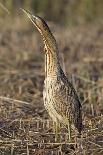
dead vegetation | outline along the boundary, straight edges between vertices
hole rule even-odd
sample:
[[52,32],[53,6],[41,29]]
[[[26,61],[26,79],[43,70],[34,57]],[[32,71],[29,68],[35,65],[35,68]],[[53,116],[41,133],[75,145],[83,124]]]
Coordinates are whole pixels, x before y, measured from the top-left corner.
[[73,83],[76,89],[79,93],[83,108],[83,120],[84,128],[82,138],[77,140],[77,145],[75,139],[75,131],[72,132],[72,142],[68,144],[66,130],[62,127],[60,135],[60,142],[55,142],[55,135],[52,128],[54,123],[49,119],[48,115],[45,110],[43,105],[42,94],[44,75],[44,62],[43,47],[42,42],[39,34],[35,30],[29,22],[29,24],[17,18],[13,19],[0,20],[0,154],[11,155],[30,155],[34,154],[41,155],[64,155],[68,154],[73,155],[77,154],[78,155],[102,155],[103,153],[103,24],[85,26],[71,27],[68,29],[61,28],[51,24],[51,28],[57,40],[59,46],[60,54],[62,65],[66,73]]

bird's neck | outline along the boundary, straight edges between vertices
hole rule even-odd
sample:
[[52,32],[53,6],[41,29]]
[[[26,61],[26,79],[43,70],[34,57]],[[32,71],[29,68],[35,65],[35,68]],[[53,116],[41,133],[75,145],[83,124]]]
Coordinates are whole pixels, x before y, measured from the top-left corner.
[[58,76],[60,71],[60,65],[59,61],[58,54],[57,52],[53,53],[49,52],[46,52],[45,55],[45,76],[48,77],[54,78]]

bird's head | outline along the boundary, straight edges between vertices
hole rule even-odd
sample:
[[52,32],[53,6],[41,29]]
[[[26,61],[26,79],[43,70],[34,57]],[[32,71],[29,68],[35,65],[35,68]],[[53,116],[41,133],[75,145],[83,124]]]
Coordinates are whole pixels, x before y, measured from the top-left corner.
[[40,17],[36,15],[34,15],[28,11],[24,9],[21,10],[27,15],[38,30],[43,38],[44,43],[46,47],[52,50],[56,50],[57,49],[56,44],[56,43],[55,39],[50,30],[48,26],[44,20]]

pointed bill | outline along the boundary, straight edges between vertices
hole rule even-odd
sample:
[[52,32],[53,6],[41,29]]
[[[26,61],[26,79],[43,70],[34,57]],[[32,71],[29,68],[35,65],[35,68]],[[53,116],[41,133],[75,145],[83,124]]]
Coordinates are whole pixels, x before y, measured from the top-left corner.
[[31,18],[30,19],[34,24],[35,22],[36,21],[33,21],[37,19],[38,18],[29,11],[25,9],[19,8],[29,17],[27,18]]
[[31,12],[24,9],[20,8],[28,17],[31,21],[37,28],[40,32],[40,28],[41,29],[43,28],[39,25],[43,24],[43,19],[38,16],[32,14]]
[[30,18],[33,16],[30,12],[22,8],[19,8]]

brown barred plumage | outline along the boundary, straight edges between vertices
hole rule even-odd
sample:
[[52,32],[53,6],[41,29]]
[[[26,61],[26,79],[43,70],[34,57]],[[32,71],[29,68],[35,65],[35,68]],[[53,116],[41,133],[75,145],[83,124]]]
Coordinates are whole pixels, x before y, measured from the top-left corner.
[[[82,119],[81,108],[81,104],[78,98],[78,96],[73,86],[68,80],[60,66],[58,54],[58,50],[57,46],[56,41],[49,28],[44,20],[40,17],[32,15],[31,13],[25,10],[23,10],[27,15],[33,23],[37,28],[41,35],[43,39],[45,52],[45,78],[43,95],[44,103],[45,108],[48,112],[53,121],[57,123],[61,123],[65,126],[69,126],[70,127],[71,122],[72,123],[78,131],[80,134],[82,130]],[[69,128],[69,132],[70,132],[70,128]],[[70,134],[69,137],[70,139]]]

